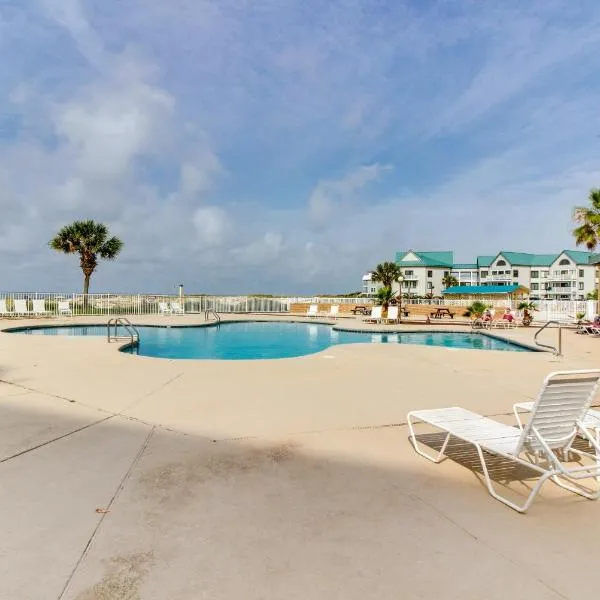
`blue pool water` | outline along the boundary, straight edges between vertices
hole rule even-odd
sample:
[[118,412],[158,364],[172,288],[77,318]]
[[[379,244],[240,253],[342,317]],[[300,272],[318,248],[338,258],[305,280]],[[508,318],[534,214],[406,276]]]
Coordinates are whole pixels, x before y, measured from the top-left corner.
[[[285,322],[239,322],[223,324],[219,327],[138,327],[140,338],[139,346],[124,351],[145,356],[178,359],[214,359],[229,360],[289,358],[312,354],[338,344],[365,343],[389,343],[414,344],[468,349],[514,351],[519,352],[530,351],[528,348],[476,333],[429,332],[373,333],[336,331],[327,325]],[[106,335],[106,326],[71,326],[67,327],[50,327],[23,329],[18,332],[33,335],[83,335],[87,336]]]

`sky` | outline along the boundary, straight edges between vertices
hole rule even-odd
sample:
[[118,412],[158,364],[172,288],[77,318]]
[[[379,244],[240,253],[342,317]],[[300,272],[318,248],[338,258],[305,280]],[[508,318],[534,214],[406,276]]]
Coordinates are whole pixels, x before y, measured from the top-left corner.
[[504,250],[550,253],[574,247],[571,217],[573,205],[586,203],[590,187],[600,186],[600,4],[595,0],[504,0],[498,3],[475,0],[182,0],[0,0],[0,289],[6,291],[79,291],[83,283],[77,257],[53,253],[46,244],[62,226],[79,218],[104,222],[125,244],[116,262],[100,264],[92,279],[91,292],[167,293],[183,282],[186,292],[225,294],[264,293],[290,294],[342,293],[360,289],[362,273],[401,250],[454,250],[457,262]]

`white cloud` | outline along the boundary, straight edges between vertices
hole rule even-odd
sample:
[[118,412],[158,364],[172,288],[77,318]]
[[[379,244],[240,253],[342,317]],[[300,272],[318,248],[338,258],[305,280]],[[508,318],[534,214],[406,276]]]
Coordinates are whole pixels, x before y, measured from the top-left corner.
[[357,199],[357,194],[368,184],[379,179],[384,172],[392,168],[387,165],[375,164],[362,166],[348,173],[340,179],[320,181],[311,193],[308,199],[309,218],[316,226],[322,226],[326,224],[342,210],[350,208],[351,203]]
[[274,261],[278,260],[284,248],[284,242],[282,234],[278,232],[266,232],[263,237],[249,243],[249,244],[232,249],[233,258],[242,265],[263,265],[268,268],[274,267]]
[[134,80],[125,87],[103,82],[85,93],[83,98],[58,107],[55,119],[57,133],[65,139],[68,145],[66,151],[72,154],[81,173],[91,177],[109,179],[121,176],[132,167],[131,161],[137,157],[153,151],[162,131],[162,124],[170,118],[173,105],[173,99],[161,90]]
[[365,0],[332,0],[325,10],[314,0],[258,4],[224,0],[174,0],[167,4],[133,0],[39,0],[13,4],[9,13],[0,8],[0,58],[5,58],[0,90],[10,102],[0,121],[0,243],[3,253],[0,288],[80,286],[77,261],[51,254],[45,243],[60,226],[77,217],[102,219],[126,242],[121,260],[98,271],[94,289],[166,290],[179,281],[202,281],[203,291],[282,291],[294,294],[355,289],[363,271],[405,247],[454,248],[462,258],[504,247],[546,251],[571,244],[570,211],[598,181],[597,55],[600,9],[591,3],[572,8],[558,1],[471,3],[467,10],[459,0],[424,4],[390,3],[384,15]]
[[225,242],[231,226],[227,214],[223,209],[213,206],[205,206],[197,209],[193,215],[193,221],[197,234],[199,242],[201,246],[219,246]]

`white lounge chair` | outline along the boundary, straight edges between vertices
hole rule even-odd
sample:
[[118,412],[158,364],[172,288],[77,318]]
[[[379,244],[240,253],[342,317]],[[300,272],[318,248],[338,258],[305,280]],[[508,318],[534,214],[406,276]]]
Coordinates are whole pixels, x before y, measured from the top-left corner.
[[318,315],[318,305],[316,304],[311,304],[308,309],[307,312],[307,316],[310,317],[317,317]]
[[69,301],[58,301],[57,306],[57,311],[59,316],[72,316],[73,312],[70,306]]
[[[600,381],[600,370],[552,372],[544,381],[542,389],[532,407],[530,420],[521,430],[458,407],[408,412],[408,421],[411,441],[417,453],[436,463],[443,461],[449,438],[453,436],[473,445],[477,451],[488,490],[491,495],[516,511],[526,512],[545,481],[549,479],[561,487],[590,499],[598,499],[600,491],[588,489],[577,482],[584,479],[597,479],[600,475],[600,446],[585,426],[585,416],[598,389]],[[523,505],[518,505],[496,491],[490,477],[485,453],[502,457],[539,473],[539,479],[532,489]],[[431,455],[421,449],[414,430],[414,421],[423,421],[447,434],[437,455]],[[588,458],[592,460],[591,464],[572,466],[559,457],[568,457],[572,453],[580,458]],[[573,442],[577,435],[587,440],[593,449],[594,454],[572,447]]]
[[45,299],[33,299],[32,302],[32,311],[35,316],[46,316],[50,314],[45,307]]
[[600,334],[600,329],[592,323],[580,323],[577,328],[576,333],[586,335],[595,335]]
[[159,302],[158,305],[158,310],[159,314],[164,315],[171,315],[173,312],[172,308],[171,308],[167,302]]
[[387,316],[385,319],[386,322],[393,323],[397,323],[399,320],[399,307],[397,306],[390,306],[389,308],[388,306]]
[[23,299],[14,299],[15,314],[22,316],[28,316],[34,314],[27,306],[27,300]]
[[14,316],[14,312],[13,311],[9,311],[7,307],[7,303],[6,299],[0,299],[0,317],[7,317]]
[[[586,429],[594,431],[597,443],[600,443],[600,410],[591,409],[588,409],[583,418],[583,425]],[[513,409],[519,428],[523,430],[524,424],[522,417],[522,413],[531,413],[535,402],[514,403]]]
[[330,307],[330,311],[329,316],[330,318],[337,319],[337,318],[339,314],[339,305],[333,304]]
[[379,323],[382,319],[382,306],[375,306],[371,309],[371,313],[370,316],[362,320],[365,322]]
[[171,302],[170,305],[172,313],[172,314],[179,315],[183,315],[185,314],[184,310],[180,304],[179,302]]

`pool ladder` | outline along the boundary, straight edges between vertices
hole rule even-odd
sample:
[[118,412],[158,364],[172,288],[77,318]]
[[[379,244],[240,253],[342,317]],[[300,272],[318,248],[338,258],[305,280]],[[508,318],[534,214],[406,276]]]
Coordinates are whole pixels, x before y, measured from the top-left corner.
[[[537,346],[551,351],[557,356],[562,356],[562,330],[561,323],[557,321],[553,320],[546,323],[538,329],[534,336],[534,341]],[[540,333],[547,327],[552,324],[558,326],[558,343],[557,347],[546,344],[540,343],[537,339]]]
[[[109,343],[115,341],[120,341],[129,339],[131,344],[138,344],[140,338],[138,330],[126,317],[116,317],[108,320],[107,327],[107,340]],[[128,336],[118,336],[118,330],[119,325],[127,332]],[[111,336],[111,326],[113,332]]]
[[210,315],[214,316],[215,320],[216,320],[218,325],[220,325],[221,321],[220,317],[217,312],[213,309],[206,309],[204,313],[204,317],[207,322],[209,318]]

